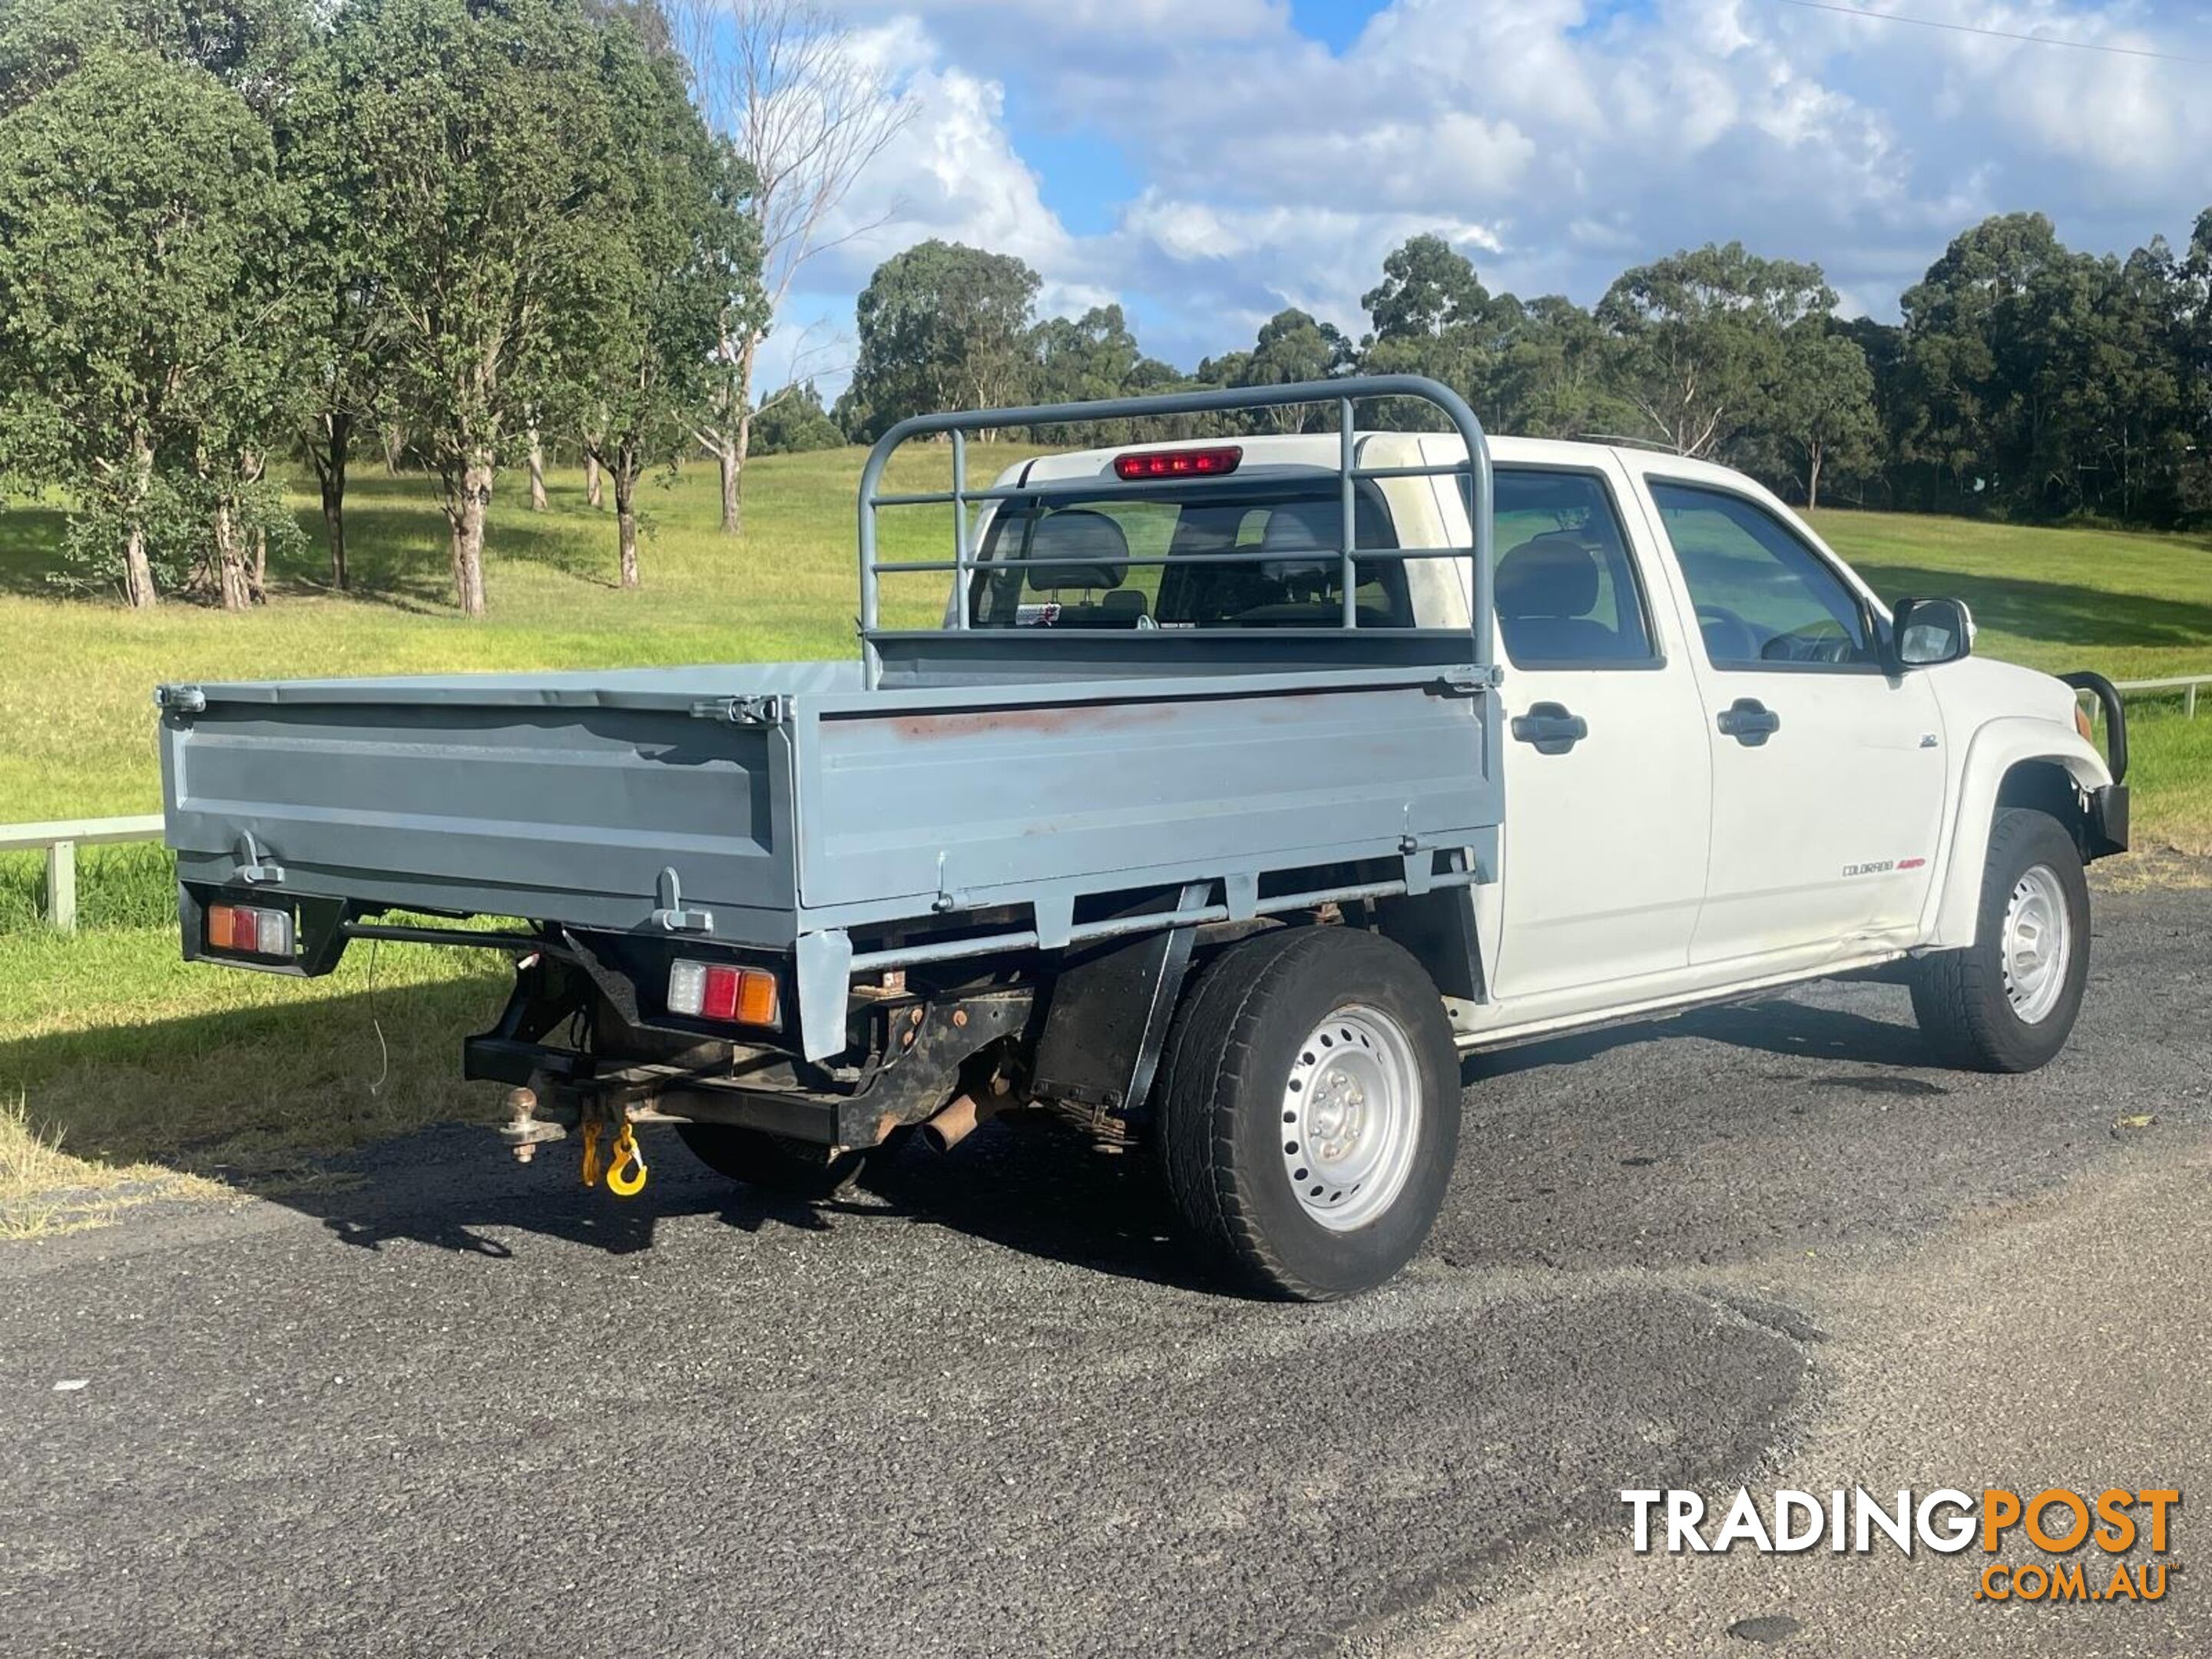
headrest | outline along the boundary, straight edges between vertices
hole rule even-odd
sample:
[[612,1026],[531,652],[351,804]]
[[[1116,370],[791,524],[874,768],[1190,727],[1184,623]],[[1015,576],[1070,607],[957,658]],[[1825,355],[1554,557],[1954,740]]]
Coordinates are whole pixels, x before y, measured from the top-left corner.
[[1495,602],[1501,617],[1515,618],[1569,618],[1585,617],[1596,606],[1601,573],[1596,555],[1581,541],[1564,534],[1538,536],[1513,548],[1501,558],[1495,573]]
[[1276,507],[1268,517],[1261,539],[1261,550],[1271,553],[1299,554],[1340,551],[1342,544],[1341,508],[1335,501],[1290,501]]
[[1078,508],[1053,513],[1039,521],[1032,532],[1025,559],[1079,559],[1088,562],[1051,568],[1031,568],[1025,573],[1026,584],[1032,591],[1100,590],[1118,588],[1126,579],[1129,553],[1126,534],[1116,520],[1100,511]]

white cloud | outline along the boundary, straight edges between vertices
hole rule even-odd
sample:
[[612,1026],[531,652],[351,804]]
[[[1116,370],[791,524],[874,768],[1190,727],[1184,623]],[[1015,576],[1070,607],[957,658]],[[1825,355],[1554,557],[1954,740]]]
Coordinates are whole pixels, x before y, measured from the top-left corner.
[[1288,27],[1289,10],[1284,0],[937,0],[920,9],[902,0],[857,0],[846,9],[855,16],[879,11],[909,15],[921,9],[936,20],[975,20],[994,28],[1007,27],[1033,31],[1046,40],[1105,36],[1124,40],[1164,33],[1186,40],[1240,40],[1281,33]]
[[1015,151],[1004,125],[1004,91],[1000,82],[944,62],[933,38],[912,19],[901,19],[860,36],[859,47],[902,92],[909,110],[907,120],[847,200],[827,234],[836,246],[827,260],[865,272],[893,251],[935,235],[1011,253],[1040,267],[1066,261],[1071,238],[1043,202],[1037,177]]
[[[1048,307],[1073,309],[1114,294],[1138,315],[1147,347],[1183,361],[1248,343],[1255,321],[1295,303],[1357,332],[1384,252],[1410,233],[1441,229],[1474,256],[1491,285],[1593,300],[1623,264],[1709,240],[1740,239],[1763,252],[1819,260],[1852,302],[1885,313],[1954,233],[1990,211],[2043,208],[2078,245],[2124,251],[2158,231],[2180,234],[2212,196],[2212,107],[2203,69],[1747,0],[1664,0],[1620,10],[1589,0],[1395,0],[1340,54],[1297,35],[1280,0],[858,0],[901,64],[919,112],[905,139],[855,196],[854,214],[890,216],[845,252],[840,280],[848,292],[893,248],[934,234],[1018,253],[1046,276]],[[1911,16],[2193,56],[2212,55],[2212,15],[2190,35],[2142,0],[1915,0]],[[1134,183],[1103,233],[1072,234],[1007,133],[1006,86],[1017,87],[1025,128],[1113,146]]]
[[1110,291],[1089,280],[1074,240],[1044,203],[1036,173],[1017,154],[1006,130],[1002,84],[946,62],[933,35],[913,17],[900,17],[860,33],[854,48],[905,98],[909,115],[900,130],[823,228],[821,252],[804,269],[804,291],[794,295],[765,351],[764,381],[775,385],[795,373],[816,376],[833,393],[849,370],[851,302],[876,265],[896,252],[935,237],[1021,258],[1045,279],[1039,301],[1047,312],[1077,311],[1110,301]]

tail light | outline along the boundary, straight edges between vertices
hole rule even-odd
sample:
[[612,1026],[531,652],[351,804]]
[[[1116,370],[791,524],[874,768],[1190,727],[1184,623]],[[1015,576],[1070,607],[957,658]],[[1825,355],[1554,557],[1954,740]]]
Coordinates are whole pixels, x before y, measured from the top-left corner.
[[680,959],[671,964],[665,1005],[671,1013],[716,1023],[757,1026],[774,1026],[778,1023],[780,998],[776,976],[768,970]]
[[1237,470],[1243,453],[1240,446],[1224,446],[1206,448],[1133,452],[1117,456],[1113,465],[1118,477],[1127,480],[1226,475]]
[[209,906],[205,914],[205,939],[208,950],[217,952],[267,957],[289,957],[293,954],[295,933],[293,916],[288,910],[269,908],[219,904]]

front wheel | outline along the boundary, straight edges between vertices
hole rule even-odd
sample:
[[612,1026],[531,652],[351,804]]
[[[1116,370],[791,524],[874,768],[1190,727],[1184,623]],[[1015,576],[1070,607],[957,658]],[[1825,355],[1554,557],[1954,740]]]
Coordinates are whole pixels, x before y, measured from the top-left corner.
[[1456,1053],[1438,992],[1415,959],[1395,942],[1338,927],[1265,933],[1224,951],[1196,980],[1171,1032],[1158,1098],[1157,1146],[1169,1188],[1186,1230],[1240,1282],[1261,1293],[1304,1300],[1332,1299],[1372,1287],[1393,1277],[1419,1251],[1439,1212],[1456,1150],[1460,1112]]
[[1922,1030],[1948,1062],[1968,1069],[2021,1073],[2044,1066],[2063,1048],[2078,1014],[2087,975],[2090,927],[2089,895],[2079,850],[2065,829],[2050,815],[2028,809],[2004,809],[1992,827],[1974,945],[1962,950],[1932,953],[1915,962],[1911,983],[1914,1009]]

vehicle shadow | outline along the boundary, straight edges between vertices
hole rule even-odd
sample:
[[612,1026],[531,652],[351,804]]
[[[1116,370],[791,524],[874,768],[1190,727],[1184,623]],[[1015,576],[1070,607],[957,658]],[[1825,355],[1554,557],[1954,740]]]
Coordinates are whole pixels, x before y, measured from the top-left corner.
[[520,1233],[621,1255],[653,1249],[663,1224],[706,1217],[746,1235],[864,1235],[885,1229],[932,1229],[1071,1267],[1186,1289],[1215,1290],[1175,1238],[1164,1197],[1143,1153],[1109,1153],[1048,1113],[984,1125],[951,1153],[939,1153],[915,1137],[872,1155],[854,1186],[832,1200],[807,1200],[720,1177],[694,1159],[671,1130],[650,1127],[640,1137],[652,1173],[643,1194],[625,1201],[581,1186],[574,1149],[554,1142],[524,1170],[480,1127],[441,1125],[349,1162],[360,1180],[316,1191],[271,1192],[263,1196],[317,1218],[337,1242],[372,1251],[402,1242],[494,1259],[511,1258],[520,1246],[505,1236]]
[[1784,1056],[1887,1066],[1923,1066],[1937,1063],[1936,1054],[1915,1025],[1875,1018],[1855,1011],[1812,1005],[1780,995],[1529,1041],[1470,1056],[1462,1064],[1462,1082],[1469,1086],[1549,1066],[1576,1064],[1617,1049],[1685,1037],[1703,1037],[1735,1048]]
[[[499,1092],[452,1080],[459,1036],[485,1020],[488,986],[474,981],[154,1022],[95,1047],[84,1033],[47,1035],[0,1047],[0,1089],[21,1091],[33,1127],[94,1162],[167,1164],[316,1218],[337,1243],[370,1251],[404,1243],[498,1261],[517,1255],[530,1237],[620,1255],[653,1249],[665,1224],[707,1217],[747,1236],[837,1234],[848,1241],[892,1228],[928,1230],[1081,1269],[1200,1291],[1216,1290],[1179,1241],[1148,1154],[1109,1151],[1042,1110],[984,1126],[950,1153],[936,1153],[917,1137],[874,1156],[849,1194],[826,1204],[803,1202],[714,1176],[664,1129],[643,1136],[653,1173],[645,1193],[626,1202],[581,1186],[573,1142],[549,1145],[528,1167],[516,1164],[488,1130]],[[1537,1155],[1516,1177],[1537,1192],[1582,1181],[1575,1141],[1590,1127],[1571,1097],[1606,1065],[1548,1079],[1547,1071],[1687,1041],[1809,1063],[1782,1079],[1839,1092],[1900,1096],[1944,1092],[1905,1072],[1930,1059],[1913,1028],[1856,1012],[1779,997],[1522,1045],[1468,1062],[1468,1117],[1455,1204],[1480,1204],[1482,1115],[1507,1097]],[[299,1042],[302,1023],[367,1037],[374,1017],[386,1038],[381,1053],[363,1041],[337,1065],[330,1049]],[[1624,1225],[1617,1241],[1586,1240],[1601,1255],[1632,1255],[1637,1236]],[[191,1105],[190,1123],[164,1124],[163,1101]],[[335,1132],[319,1141],[301,1118],[320,1110]],[[223,1111],[232,1115],[228,1139],[210,1133]],[[1541,1241],[1531,1241],[1523,1260],[1547,1260]]]
[[746,1235],[857,1233],[890,1227],[943,1230],[1031,1255],[1099,1271],[1194,1288],[1203,1284],[1171,1237],[1166,1204],[1144,1156],[1102,1153],[1086,1137],[1045,1113],[1025,1113],[1019,1121],[986,1124],[951,1153],[939,1153],[915,1138],[872,1154],[854,1185],[832,1200],[807,1200],[720,1177],[697,1162],[665,1125],[642,1128],[639,1144],[652,1171],[643,1193],[626,1201],[581,1184],[574,1146],[561,1141],[541,1147],[529,1167],[517,1166],[484,1125],[440,1124],[331,1162],[331,1180],[239,1184],[255,1195],[316,1218],[337,1243],[372,1251],[404,1243],[501,1261],[517,1254],[520,1233],[620,1255],[653,1249],[664,1224],[705,1217]]

